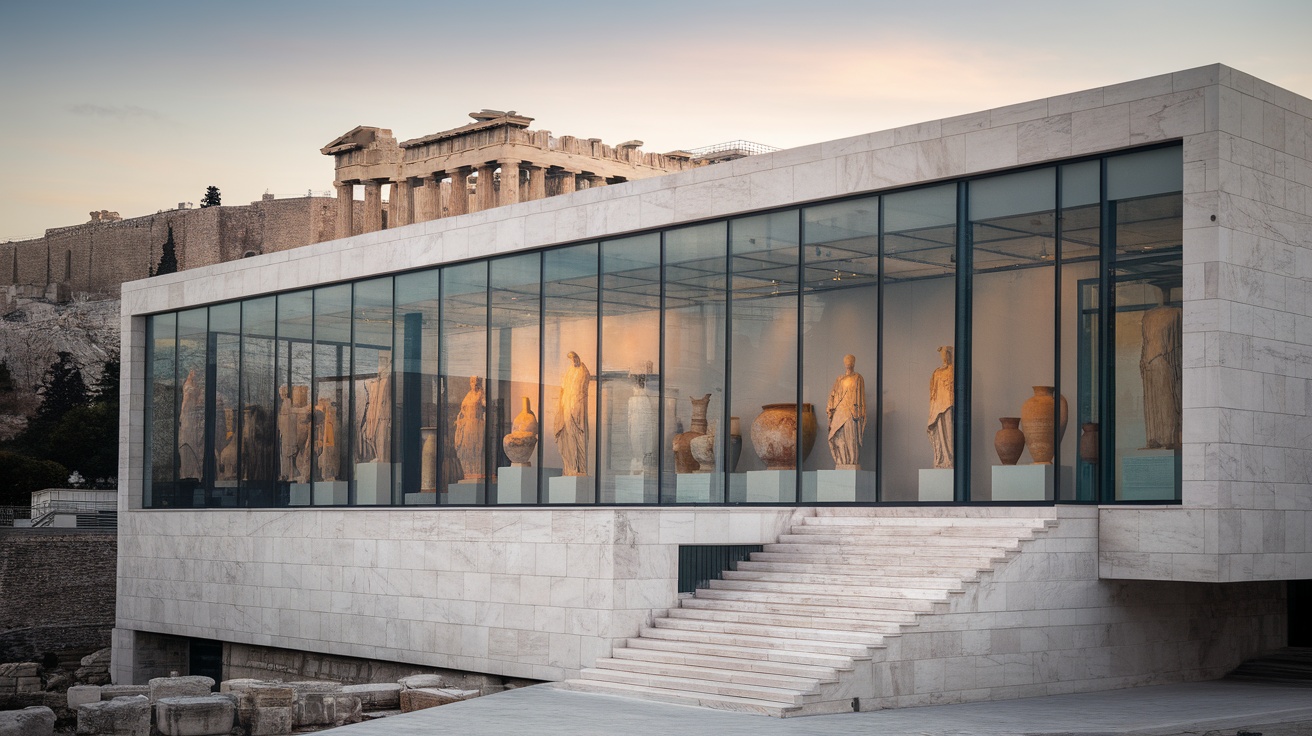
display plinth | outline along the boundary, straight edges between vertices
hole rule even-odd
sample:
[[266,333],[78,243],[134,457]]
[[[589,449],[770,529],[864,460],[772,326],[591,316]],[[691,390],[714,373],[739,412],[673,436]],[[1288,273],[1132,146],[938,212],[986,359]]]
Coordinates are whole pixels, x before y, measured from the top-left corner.
[[[538,468],[523,466],[498,467],[497,491],[495,496],[497,504],[538,504]],[[546,468],[545,472],[549,478],[560,476],[562,470],[555,468]]]
[[444,494],[443,503],[454,505],[480,505],[484,503],[488,481],[480,479],[476,480],[462,480],[449,484]]
[[[1053,499],[1054,464],[1027,464],[1023,465],[992,465],[992,501],[1041,501]],[[1069,467],[1063,466],[1063,475],[1072,471]]]
[[439,494],[436,492],[414,492],[404,494],[404,501],[405,505],[436,505],[438,500]]
[[804,473],[803,486],[803,502],[875,502],[876,472],[856,469],[825,469]]
[[746,500],[750,503],[794,503],[797,493],[797,470],[760,470],[746,472],[747,479]]
[[324,505],[346,505],[349,499],[348,495],[349,483],[345,481],[315,481],[313,485],[313,504],[317,506]]
[[656,478],[642,475],[616,476],[613,498],[608,499],[604,497],[607,493],[603,490],[603,502],[621,504],[642,504],[656,501],[657,487]]
[[391,503],[391,488],[393,473],[393,465],[389,463],[372,462],[355,464],[356,497],[355,501],[356,505],[386,505]]
[[1175,499],[1180,467],[1180,457],[1174,450],[1140,450],[1134,454],[1122,458],[1121,469],[1121,477],[1116,500],[1133,500],[1146,501]]
[[213,495],[217,500],[219,506],[227,508],[238,506],[238,481],[215,481],[214,486]]
[[676,479],[675,502],[680,503],[710,503],[714,482],[714,476],[710,473],[678,473]]
[[594,503],[594,479],[590,476],[562,476],[548,478],[548,502],[553,504],[590,503]]
[[919,476],[918,500],[924,502],[954,502],[954,468],[935,468],[933,469],[919,469]]
[[289,505],[294,506],[307,506],[312,504],[312,489],[310,483],[292,483],[289,487]]

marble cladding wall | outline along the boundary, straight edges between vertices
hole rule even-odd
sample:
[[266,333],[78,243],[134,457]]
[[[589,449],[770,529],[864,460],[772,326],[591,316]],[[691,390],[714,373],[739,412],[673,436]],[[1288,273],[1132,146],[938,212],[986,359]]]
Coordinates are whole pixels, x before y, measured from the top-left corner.
[[776,540],[791,518],[811,512],[804,509],[542,509],[411,509],[136,511],[120,517],[119,587],[115,662],[133,632],[151,632],[544,680],[563,680],[611,651],[611,647],[677,601],[677,552],[679,544],[757,544]]
[[1097,556],[1099,541],[1097,508],[1056,507],[1057,526],[1033,541],[1022,542],[1022,552],[952,597],[940,614],[919,616],[917,627],[887,641],[888,645],[871,663],[875,697],[861,699],[862,710],[982,700],[994,700],[1219,678],[1250,655],[1284,646],[1286,631],[1285,585],[1277,582],[1255,582],[1226,585],[1185,582],[1118,581],[1099,579]]

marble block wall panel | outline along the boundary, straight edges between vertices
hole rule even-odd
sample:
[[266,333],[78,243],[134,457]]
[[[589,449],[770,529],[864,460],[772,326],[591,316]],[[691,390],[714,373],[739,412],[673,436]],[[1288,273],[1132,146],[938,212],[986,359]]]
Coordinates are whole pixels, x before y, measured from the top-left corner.
[[[1284,585],[1260,582],[1232,585],[1103,580],[1098,576],[1098,509],[1057,507],[1058,525],[1032,541],[1022,542],[1022,552],[951,597],[944,613],[920,616],[915,627],[891,639],[870,665],[874,688],[872,697],[861,697],[861,710],[1059,694],[1206,679],[1222,676],[1246,657],[1284,646],[1286,627]],[[1192,528],[1188,522],[1175,531],[1182,534]]]
[[676,604],[679,544],[757,544],[774,541],[793,517],[811,512],[804,509],[562,509],[400,509],[129,511],[120,516],[117,626],[124,634],[115,638],[115,662],[122,656],[124,674],[134,670],[135,634],[158,633],[547,680],[566,679],[609,653],[614,643],[634,635],[655,613]]

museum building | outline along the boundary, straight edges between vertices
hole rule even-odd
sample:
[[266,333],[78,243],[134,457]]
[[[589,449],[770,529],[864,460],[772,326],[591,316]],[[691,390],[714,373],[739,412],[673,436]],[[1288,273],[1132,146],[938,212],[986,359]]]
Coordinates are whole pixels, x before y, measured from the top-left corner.
[[[186,667],[188,649],[267,648],[549,680],[584,689],[782,715],[1025,696],[1214,677],[1290,638],[1289,581],[1312,578],[1312,441],[1296,429],[1312,411],[1312,300],[1312,101],[1218,65],[526,202],[503,183],[504,205],[124,285],[119,597],[114,670],[120,683]],[[519,162],[481,162],[480,181],[519,182]]]

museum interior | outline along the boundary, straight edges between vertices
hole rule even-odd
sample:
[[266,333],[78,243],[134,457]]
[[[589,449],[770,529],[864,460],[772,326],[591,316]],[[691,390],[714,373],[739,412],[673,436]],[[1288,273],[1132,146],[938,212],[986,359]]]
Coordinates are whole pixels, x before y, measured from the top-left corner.
[[1167,503],[1180,500],[1181,453],[1182,148],[1175,144],[655,230],[153,315],[147,321],[145,508],[576,504]]

